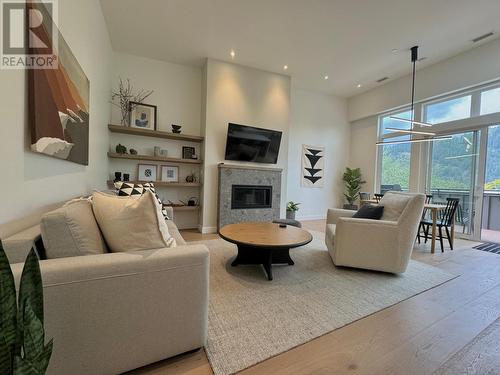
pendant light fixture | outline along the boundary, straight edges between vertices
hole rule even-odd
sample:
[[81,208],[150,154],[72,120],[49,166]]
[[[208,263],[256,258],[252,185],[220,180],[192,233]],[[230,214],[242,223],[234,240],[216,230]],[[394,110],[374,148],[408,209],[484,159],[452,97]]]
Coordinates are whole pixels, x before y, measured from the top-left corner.
[[416,69],[416,63],[418,59],[418,45],[411,48],[412,77],[411,94],[411,106],[410,110],[411,118],[409,119],[393,116],[389,116],[390,119],[403,122],[406,122],[410,124],[410,129],[401,129],[394,127],[389,127],[385,129],[392,132],[425,136],[432,136],[425,138],[414,138],[406,140],[390,141],[381,141],[376,143],[377,145],[392,144],[417,143],[438,140],[442,140],[451,139],[451,136],[442,136],[436,137],[436,132],[417,130],[414,129],[414,125],[418,125],[421,127],[432,127],[433,124],[415,120],[414,117],[415,85]]

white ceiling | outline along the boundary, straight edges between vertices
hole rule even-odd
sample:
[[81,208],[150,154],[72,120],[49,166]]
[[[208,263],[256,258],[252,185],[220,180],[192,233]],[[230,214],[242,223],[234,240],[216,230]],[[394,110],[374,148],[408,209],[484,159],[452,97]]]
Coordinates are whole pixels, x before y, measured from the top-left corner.
[[[231,61],[230,49],[237,51],[233,62],[248,66],[291,75],[297,86],[348,97],[374,87],[377,79],[388,76],[392,79],[407,75],[410,70],[409,48],[416,44],[420,45],[419,56],[428,58],[417,65],[419,69],[494,39],[498,34],[478,43],[472,43],[471,39],[491,31],[499,32],[500,0],[100,0],[114,49],[121,52],[182,64],[202,66],[205,57]],[[290,66],[287,72],[283,71],[283,64]],[[399,53],[393,53],[392,49],[399,49]]]

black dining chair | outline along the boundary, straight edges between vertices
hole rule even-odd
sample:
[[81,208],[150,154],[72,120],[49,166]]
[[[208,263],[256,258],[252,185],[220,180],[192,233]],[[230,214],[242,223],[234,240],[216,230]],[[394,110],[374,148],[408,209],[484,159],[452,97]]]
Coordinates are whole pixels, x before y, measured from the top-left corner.
[[[424,207],[422,214],[421,221],[420,225],[419,223],[419,228],[417,234],[418,243],[420,244],[420,235],[421,231],[424,231],[424,228],[421,222],[427,218],[427,213],[428,209]],[[425,204],[429,204],[432,202],[432,198],[433,198],[432,194],[426,194],[425,203]]]
[[[436,224],[438,228],[438,234],[440,242],[442,252],[444,252],[443,235],[442,227],[445,227],[446,234],[451,250],[453,250],[453,245],[450,232],[451,228],[460,199],[456,198],[447,198],[446,208],[442,211],[443,213],[440,219],[438,219]],[[429,238],[429,231],[433,224],[432,221],[433,220],[425,219],[421,221],[421,225],[424,229],[425,243]]]
[[376,193],[375,192],[374,197],[377,202],[378,203],[379,203],[381,199],[381,198],[385,195],[380,193]]
[[370,193],[368,192],[359,192],[359,197],[361,201],[366,200],[370,200],[371,198]]

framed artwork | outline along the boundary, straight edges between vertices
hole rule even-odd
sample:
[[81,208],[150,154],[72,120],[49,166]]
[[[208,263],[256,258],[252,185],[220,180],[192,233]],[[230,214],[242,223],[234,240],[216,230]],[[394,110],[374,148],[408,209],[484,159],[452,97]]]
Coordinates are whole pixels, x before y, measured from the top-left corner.
[[161,181],[164,182],[174,183],[179,181],[179,168],[178,166],[174,166],[162,165],[161,168]]
[[184,146],[182,148],[182,158],[185,159],[195,159],[196,157],[196,151],[194,147]]
[[138,170],[137,179],[140,181],[145,181],[152,182],[157,181],[157,165],[145,164],[138,164]]
[[324,187],[324,153],[325,149],[321,146],[316,146],[302,145],[302,158],[301,181],[301,185],[304,187]]
[[129,101],[130,119],[130,127],[145,129],[150,130],[156,130],[157,128],[156,122],[157,116],[157,106]]
[[[30,147],[31,151],[66,160],[83,165],[88,165],[89,155],[89,101],[90,83],[85,73],[58,29],[43,2],[26,2],[26,7],[41,13],[42,24],[35,29],[29,29],[30,37],[36,31],[35,39],[47,44],[48,48],[57,54],[57,62],[52,65],[38,69],[27,69],[28,81],[28,120],[30,132]],[[30,47],[27,52],[31,55],[36,55],[39,51],[38,47]]]

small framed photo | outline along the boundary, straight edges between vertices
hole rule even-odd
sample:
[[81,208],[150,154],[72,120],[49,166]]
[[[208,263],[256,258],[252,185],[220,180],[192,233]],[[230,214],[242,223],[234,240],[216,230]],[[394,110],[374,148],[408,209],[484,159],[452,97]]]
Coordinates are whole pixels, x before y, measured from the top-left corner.
[[130,127],[151,130],[156,130],[157,126],[156,122],[157,116],[157,106],[129,101],[130,121]]
[[161,181],[164,182],[174,183],[175,182],[179,182],[179,168],[178,166],[174,166],[162,165],[161,168]]
[[157,165],[145,164],[138,164],[138,172],[137,176],[139,181],[143,181],[152,182],[157,181]]
[[184,146],[182,148],[182,158],[185,159],[196,159],[196,151],[194,147]]

